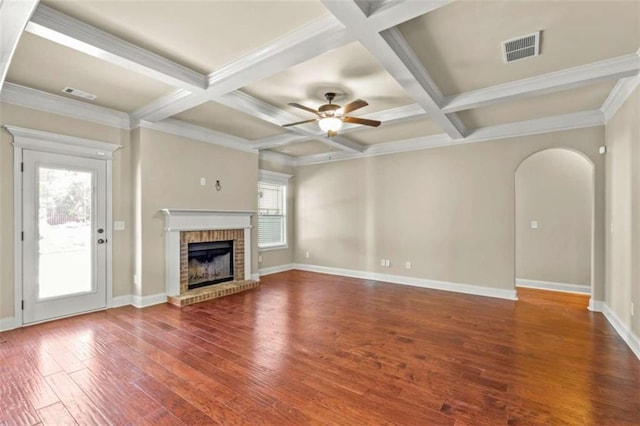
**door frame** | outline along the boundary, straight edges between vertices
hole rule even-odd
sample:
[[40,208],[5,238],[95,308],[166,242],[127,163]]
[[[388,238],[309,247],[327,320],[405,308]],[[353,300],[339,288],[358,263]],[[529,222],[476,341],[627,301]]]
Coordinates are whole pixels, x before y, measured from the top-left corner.
[[[23,202],[22,198],[23,180],[22,166],[23,150],[28,149],[30,150],[105,160],[106,164],[106,217],[105,236],[108,241],[112,241],[112,165],[113,153],[122,146],[106,142],[12,126],[4,125],[8,132],[13,136],[14,156],[13,166],[14,188],[13,199],[14,207],[13,211],[14,217],[14,316],[15,326],[20,327],[24,326],[24,321],[22,313],[23,289],[23,247],[21,235],[23,228],[22,218],[23,210]],[[112,243],[106,246],[106,308],[112,307],[113,303]]]

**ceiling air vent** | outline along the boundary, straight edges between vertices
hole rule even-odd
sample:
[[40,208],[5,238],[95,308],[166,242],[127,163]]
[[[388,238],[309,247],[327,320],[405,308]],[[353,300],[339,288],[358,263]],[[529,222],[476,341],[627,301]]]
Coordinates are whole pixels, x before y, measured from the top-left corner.
[[64,93],[89,100],[94,100],[96,97],[96,95],[89,93],[76,89],[70,87],[66,87],[61,91]]
[[513,62],[519,60],[539,55],[539,51],[540,31],[508,40],[502,42],[503,52],[503,56],[505,63]]

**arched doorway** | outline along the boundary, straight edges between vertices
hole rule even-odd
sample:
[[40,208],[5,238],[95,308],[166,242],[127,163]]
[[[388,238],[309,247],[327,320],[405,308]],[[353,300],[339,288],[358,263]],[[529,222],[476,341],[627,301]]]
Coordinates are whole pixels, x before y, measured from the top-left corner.
[[593,295],[594,175],[594,166],[590,159],[578,152],[567,149],[555,148],[536,152],[522,161],[516,170],[516,213],[515,228],[516,288],[530,288]]

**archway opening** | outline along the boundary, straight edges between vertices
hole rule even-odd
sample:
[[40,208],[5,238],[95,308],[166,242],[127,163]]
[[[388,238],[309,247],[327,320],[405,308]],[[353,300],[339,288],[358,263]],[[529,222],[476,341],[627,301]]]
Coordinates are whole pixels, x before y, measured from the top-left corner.
[[516,286],[519,296],[525,294],[544,300],[563,304],[584,305],[585,310],[593,290],[594,183],[594,167],[592,162],[582,154],[568,149],[553,148],[537,152],[523,160],[516,171],[516,183],[515,230]]

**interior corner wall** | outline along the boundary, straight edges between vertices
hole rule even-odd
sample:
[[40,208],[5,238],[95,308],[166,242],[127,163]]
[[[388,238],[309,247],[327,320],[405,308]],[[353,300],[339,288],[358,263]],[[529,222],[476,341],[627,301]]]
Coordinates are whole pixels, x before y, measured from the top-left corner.
[[[257,211],[257,184],[258,158],[257,154],[226,148],[216,145],[153,130],[142,128],[139,135],[139,187],[137,191],[140,199],[133,201],[140,204],[140,240],[135,243],[141,260],[138,276],[142,297],[165,293],[165,251],[164,216],[161,210],[165,208],[183,209],[232,210]],[[252,273],[257,273],[257,241],[252,237]],[[216,191],[215,185],[216,180],[220,180],[222,191]],[[200,186],[200,178],[206,178],[206,186]]]
[[[122,145],[121,149],[117,150],[112,161],[113,178],[112,182],[113,192],[113,219],[125,221],[126,231],[114,231],[112,235],[113,251],[113,293],[114,297],[131,294],[131,280],[133,268],[131,244],[133,240],[131,228],[133,211],[131,207],[131,171],[130,164],[131,148],[129,140],[129,131],[105,126],[60,115],[35,110],[6,103],[0,103],[0,126],[10,125],[60,134],[102,141]],[[13,137],[4,129],[0,129],[0,319],[15,316],[14,307],[14,254],[13,243],[14,239],[13,194]]]
[[[606,126],[606,228],[607,232],[606,243],[606,304],[635,335],[640,339],[640,122],[640,87],[636,89]],[[631,316],[631,303],[635,304],[635,315]]]
[[[604,158],[597,153],[604,140],[604,126],[596,127],[401,153],[305,166],[296,168],[296,223],[295,262],[305,264],[512,290],[515,282],[515,171],[522,160],[540,150],[562,147],[582,152],[594,163],[595,207],[594,296],[596,300],[604,300]],[[392,260],[389,268],[380,265],[380,259]],[[405,269],[405,261],[411,261],[411,269]]]
[[[287,266],[293,263],[294,256],[295,234],[295,200],[294,196],[295,190],[295,175],[288,181],[287,194],[287,235],[288,247],[283,249],[269,250],[258,251],[262,259],[259,265],[259,269],[274,268],[281,266]],[[259,169],[294,175],[295,172],[293,167],[263,160],[259,160]],[[256,218],[252,226],[257,227],[257,215]]]
[[[576,152],[562,149],[552,149],[537,153],[527,158],[518,168],[516,174],[516,278],[520,279],[580,285],[584,286],[588,293],[591,283],[591,246],[593,198],[593,167],[589,161]],[[532,221],[536,221],[536,227],[532,228]]]

